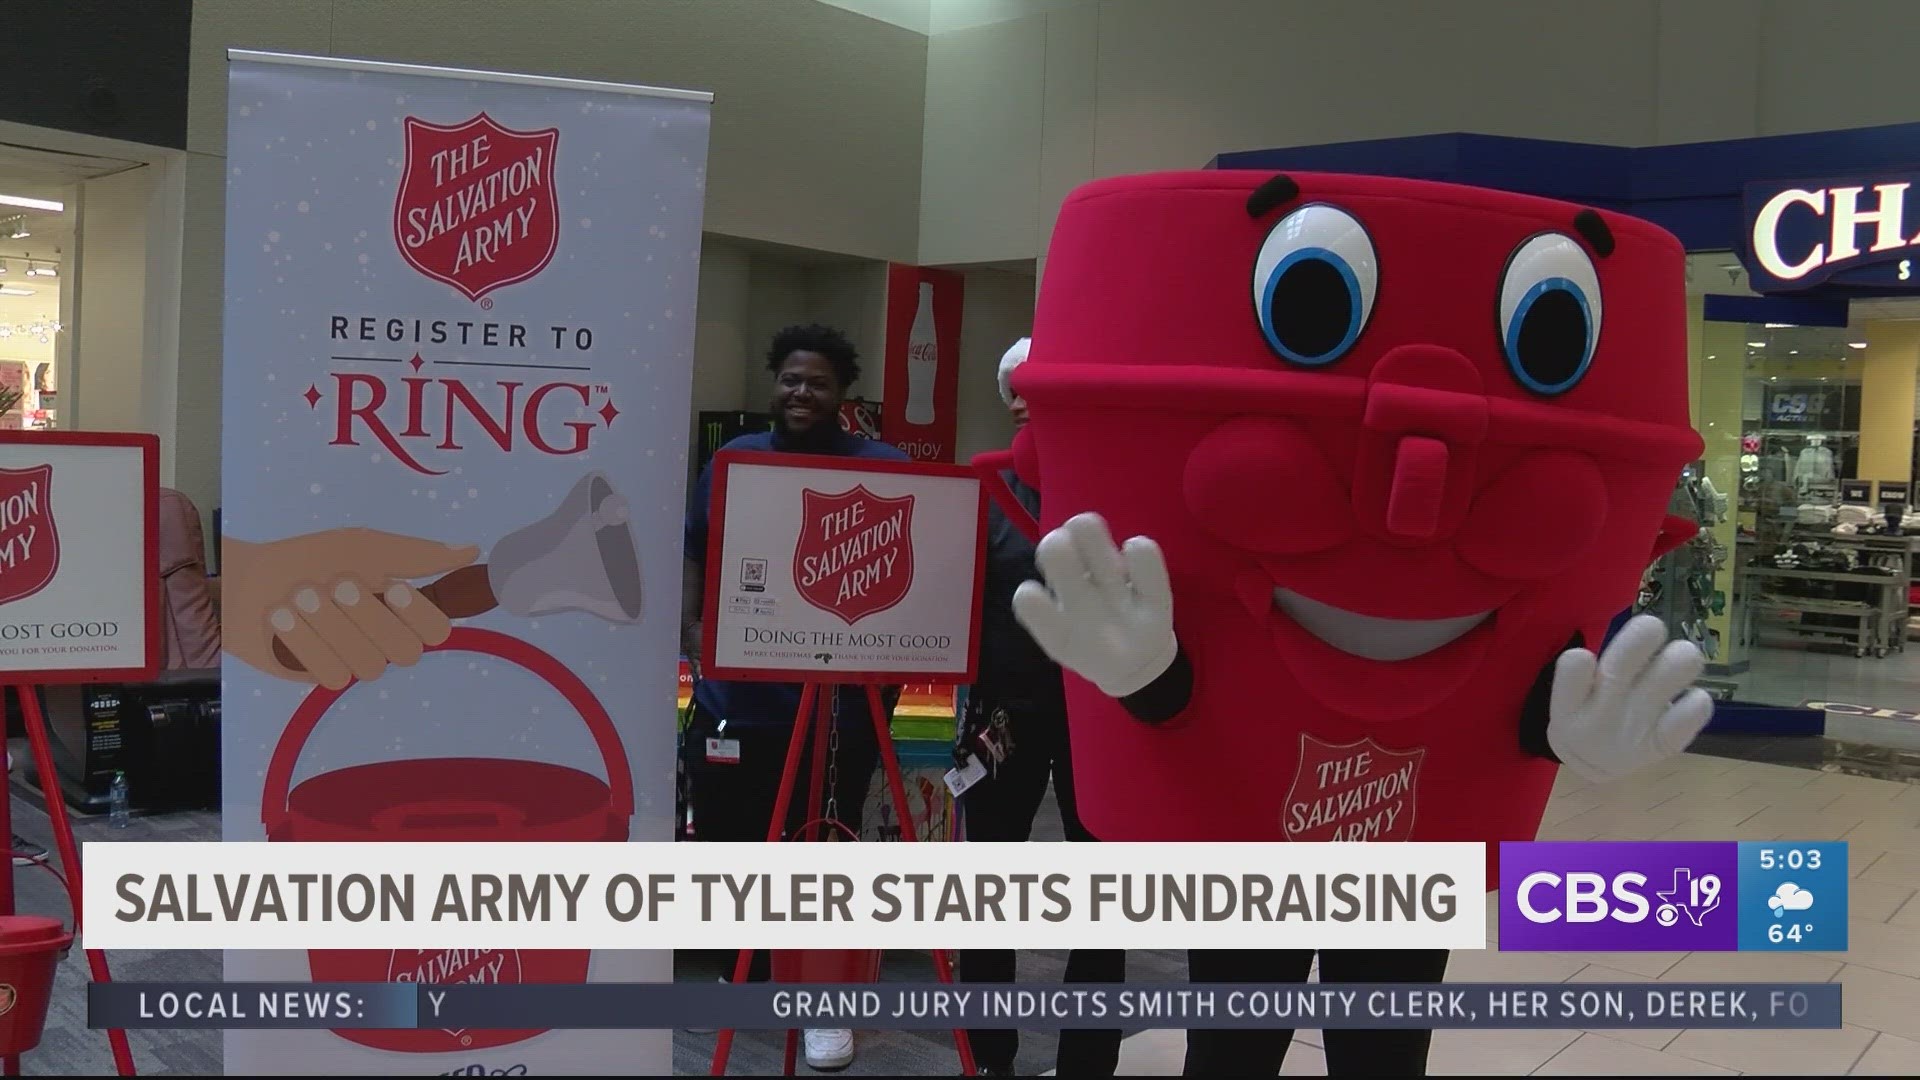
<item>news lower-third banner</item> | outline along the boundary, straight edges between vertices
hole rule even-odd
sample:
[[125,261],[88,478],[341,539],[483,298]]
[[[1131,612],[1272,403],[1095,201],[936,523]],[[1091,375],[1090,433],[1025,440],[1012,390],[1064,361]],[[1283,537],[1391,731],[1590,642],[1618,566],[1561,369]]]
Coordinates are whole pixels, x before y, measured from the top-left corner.
[[1124,1026],[1231,1028],[1264,1027],[1470,1029],[1586,1028],[1839,1029],[1843,987],[1833,983],[1511,984],[1404,985],[1384,984],[1005,984],[989,987],[923,983],[844,985],[681,983],[506,984],[290,983],[91,983],[89,987],[89,1025],[94,1028],[184,1029],[483,1030],[515,1028],[772,1030],[830,1024],[872,1030],[946,1030],[956,1027],[1040,1030]]
[[[1504,951],[1846,951],[1850,863],[1845,842],[1618,842],[1501,844],[1497,902],[1485,891],[1485,847],[1467,843],[762,844],[590,843],[89,843],[82,909],[90,947],[116,949],[405,950],[408,955],[461,955],[470,950],[789,948],[918,949],[966,947],[987,932],[1003,948],[1486,949],[1488,903],[1499,904],[1497,947]],[[419,965],[375,964],[382,974]]]

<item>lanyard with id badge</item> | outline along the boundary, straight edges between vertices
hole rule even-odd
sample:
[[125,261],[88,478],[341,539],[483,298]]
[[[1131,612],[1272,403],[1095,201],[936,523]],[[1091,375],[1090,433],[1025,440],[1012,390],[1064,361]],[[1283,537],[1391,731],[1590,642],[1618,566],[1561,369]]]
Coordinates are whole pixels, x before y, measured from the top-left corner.
[[739,765],[741,758],[741,745],[738,739],[724,737],[728,723],[727,719],[720,719],[714,734],[705,740],[706,759],[709,764],[724,765]]
[[953,753],[955,768],[948,770],[943,778],[948,789],[956,799],[982,780],[987,778],[1012,751],[1009,716],[1005,708],[995,705],[987,715],[987,723],[978,726],[973,722],[983,708],[970,701],[966,713],[966,721],[960,725]]

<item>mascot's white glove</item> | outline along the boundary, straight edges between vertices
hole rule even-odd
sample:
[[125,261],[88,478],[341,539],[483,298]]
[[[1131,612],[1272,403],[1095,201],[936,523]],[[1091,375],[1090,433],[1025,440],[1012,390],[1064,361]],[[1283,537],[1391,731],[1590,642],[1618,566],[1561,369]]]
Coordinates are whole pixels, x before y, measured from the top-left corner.
[[1174,663],[1178,652],[1172,621],[1172,593],[1163,555],[1153,540],[1136,536],[1117,549],[1102,517],[1083,512],[1040,539],[1034,560],[1045,581],[1022,582],[1011,600],[1014,614],[1049,656],[1114,698],[1124,698],[1148,686]]
[[1551,688],[1547,737],[1554,754],[1575,773],[1593,782],[1609,780],[1684,751],[1711,718],[1714,702],[1702,688],[1688,689],[1704,668],[1705,658],[1694,644],[1679,639],[1668,643],[1668,630],[1658,618],[1644,614],[1630,619],[1598,658],[1586,649],[1570,649],[1558,658]]

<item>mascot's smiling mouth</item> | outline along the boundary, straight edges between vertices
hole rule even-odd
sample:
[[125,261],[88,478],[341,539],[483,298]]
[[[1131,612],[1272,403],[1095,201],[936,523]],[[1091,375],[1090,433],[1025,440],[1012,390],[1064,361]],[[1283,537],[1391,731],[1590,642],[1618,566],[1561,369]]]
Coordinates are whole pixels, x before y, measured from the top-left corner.
[[1429,654],[1458,640],[1493,615],[1493,611],[1439,619],[1392,619],[1358,614],[1304,596],[1284,588],[1273,589],[1274,605],[1314,638],[1341,652],[1369,660],[1389,662],[1402,661]]

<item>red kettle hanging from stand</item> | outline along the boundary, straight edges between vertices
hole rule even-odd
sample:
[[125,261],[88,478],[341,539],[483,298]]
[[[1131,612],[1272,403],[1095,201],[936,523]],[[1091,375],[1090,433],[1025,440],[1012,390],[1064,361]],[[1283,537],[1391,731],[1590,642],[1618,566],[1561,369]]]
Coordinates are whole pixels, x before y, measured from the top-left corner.
[[[635,804],[627,755],[609,714],[583,680],[555,658],[523,640],[493,631],[460,626],[428,652],[481,654],[522,667],[561,695],[586,723],[604,760],[606,778],[558,764],[505,758],[459,757],[381,761],[340,768],[291,785],[295,765],[312,732],[352,685],[337,691],[318,686],[301,702],[281,735],[266,771],[261,813],[269,842],[625,842]],[[472,617],[498,607],[525,618],[570,611],[590,613],[616,623],[636,623],[640,614],[641,580],[625,502],[598,472],[581,479],[550,517],[506,536],[493,547],[486,565],[467,567],[422,588],[424,595],[452,618]],[[312,977],[319,982],[527,983],[585,983],[591,954],[588,950],[315,950],[308,952]],[[521,1042],[545,1030],[335,1030],[342,1038],[377,1049],[418,1053],[469,1051]],[[290,654],[276,644],[280,661],[298,669]]]

